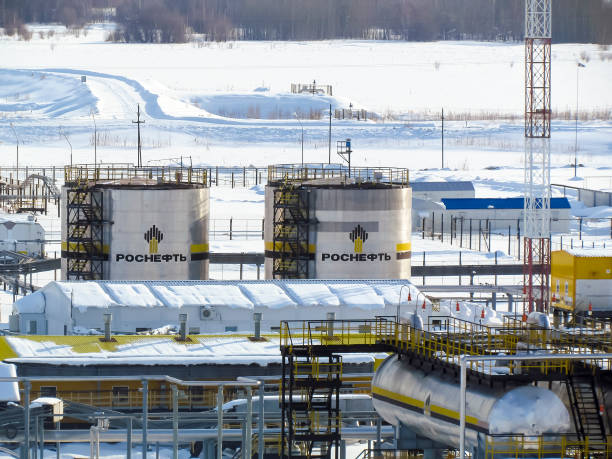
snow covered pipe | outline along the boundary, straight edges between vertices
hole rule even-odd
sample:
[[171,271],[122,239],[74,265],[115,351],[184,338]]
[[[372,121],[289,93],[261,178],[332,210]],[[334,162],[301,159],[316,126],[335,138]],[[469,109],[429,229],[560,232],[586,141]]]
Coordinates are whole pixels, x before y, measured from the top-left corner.
[[259,340],[261,336],[261,327],[262,313],[260,312],[255,312],[254,314],[253,312],[254,328],[254,338],[255,340]]

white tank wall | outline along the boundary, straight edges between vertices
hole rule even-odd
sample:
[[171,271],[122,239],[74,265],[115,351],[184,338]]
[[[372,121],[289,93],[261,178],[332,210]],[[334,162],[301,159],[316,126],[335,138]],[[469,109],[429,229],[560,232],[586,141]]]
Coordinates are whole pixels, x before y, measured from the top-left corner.
[[[103,189],[104,232],[104,246],[109,258],[103,265],[104,280],[199,280],[208,278],[209,253],[208,238],[209,208],[209,189],[203,187],[158,189],[153,187],[149,188],[116,187]],[[157,230],[160,239],[155,248],[145,238],[145,233],[153,229]],[[66,240],[67,225],[66,220],[66,209],[62,207],[62,241]],[[66,279],[66,261],[62,259],[62,279]],[[62,194],[66,196],[65,188]]]
[[[309,268],[309,278],[320,279],[410,279],[411,233],[411,189],[407,187],[368,189],[341,187],[306,187],[310,195],[309,200],[310,218],[309,243],[313,252]],[[272,259],[269,251],[273,242],[273,201],[274,187],[266,186],[266,213],[264,233],[266,244],[266,279],[272,279]],[[367,233],[359,248],[351,238],[351,233],[356,230],[360,230],[361,234]]]

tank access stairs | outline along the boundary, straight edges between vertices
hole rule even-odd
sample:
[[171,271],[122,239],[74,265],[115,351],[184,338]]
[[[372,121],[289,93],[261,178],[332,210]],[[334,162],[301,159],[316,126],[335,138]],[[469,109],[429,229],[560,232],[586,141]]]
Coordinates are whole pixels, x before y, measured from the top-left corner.
[[606,445],[606,429],[604,420],[605,410],[604,402],[598,394],[598,381],[597,372],[593,373],[585,369],[573,372],[575,373],[569,376],[566,385],[571,408],[572,415],[577,434],[581,441],[588,441],[594,444],[593,449],[597,449],[596,444]]
[[309,192],[301,187],[287,184],[274,191],[273,210],[273,244],[272,248],[273,258],[273,279],[303,279],[309,277],[309,262],[311,258],[309,239]]
[[100,280],[103,276],[103,262],[106,258],[104,251],[103,228],[104,223],[103,216],[103,196],[102,191],[90,188],[79,187],[67,190],[66,217],[66,225],[67,231],[65,245],[62,249],[62,255],[67,261],[67,280]]

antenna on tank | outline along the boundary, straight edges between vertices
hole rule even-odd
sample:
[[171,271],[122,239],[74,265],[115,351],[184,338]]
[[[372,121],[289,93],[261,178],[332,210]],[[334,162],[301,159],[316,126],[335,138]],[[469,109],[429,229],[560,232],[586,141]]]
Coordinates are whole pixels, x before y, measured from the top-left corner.
[[145,122],[145,121],[140,119],[140,112],[139,105],[138,103],[137,110],[137,121],[133,121],[131,122],[137,124],[138,132],[138,154],[137,167],[142,167],[142,162],[141,145],[140,124],[146,123]]

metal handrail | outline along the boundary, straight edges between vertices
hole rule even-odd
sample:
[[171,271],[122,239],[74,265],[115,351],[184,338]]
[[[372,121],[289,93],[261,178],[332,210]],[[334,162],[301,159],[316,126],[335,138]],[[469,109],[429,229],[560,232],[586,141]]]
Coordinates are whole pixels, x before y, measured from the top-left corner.
[[347,166],[337,164],[288,164],[272,165],[268,167],[268,182],[280,182],[287,183],[321,179],[339,178],[345,180],[350,180],[356,183],[373,183],[401,185],[409,185],[409,170],[404,168],[382,167],[350,167],[350,175]]
[[153,180],[163,183],[171,183],[197,185],[207,186],[208,172],[208,168],[198,168],[174,166],[151,166],[137,167],[131,164],[124,163],[114,164],[97,165],[85,164],[69,165],[64,167],[64,180],[68,184],[86,185],[100,181],[109,180],[134,179],[135,178]]

